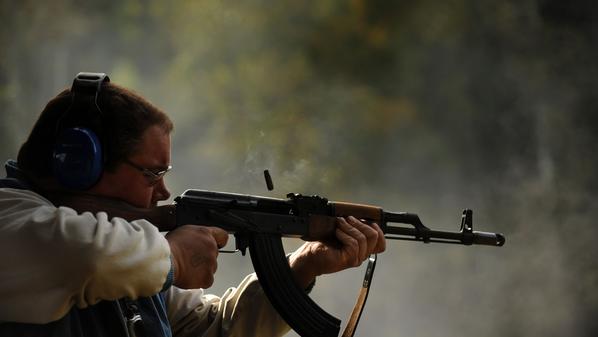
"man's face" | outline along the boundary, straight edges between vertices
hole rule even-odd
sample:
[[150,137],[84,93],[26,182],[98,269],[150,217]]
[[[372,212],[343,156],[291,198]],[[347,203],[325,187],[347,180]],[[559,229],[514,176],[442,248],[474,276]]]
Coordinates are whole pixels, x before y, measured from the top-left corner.
[[128,159],[129,163],[122,163],[112,172],[104,172],[99,182],[88,191],[91,193],[120,199],[135,206],[145,208],[156,206],[158,201],[169,199],[170,194],[165,185],[163,178],[153,179],[141,171],[141,168],[154,172],[162,171],[169,167],[170,163],[170,135],[158,126],[152,126],[144,132],[141,143],[137,152]]

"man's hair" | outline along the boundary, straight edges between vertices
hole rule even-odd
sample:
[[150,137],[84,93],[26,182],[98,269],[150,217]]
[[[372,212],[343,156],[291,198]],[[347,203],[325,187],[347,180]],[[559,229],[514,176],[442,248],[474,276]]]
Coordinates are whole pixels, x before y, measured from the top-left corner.
[[[104,153],[104,170],[112,171],[138,149],[144,131],[155,125],[162,127],[166,133],[170,133],[173,128],[172,122],[164,112],[139,95],[127,89],[109,82],[103,84],[97,100],[98,105],[101,110],[103,133],[100,137]],[[27,140],[21,147],[18,154],[18,160],[19,168],[30,178],[47,178],[53,175],[53,153],[56,140],[59,120],[71,105],[72,99],[70,89],[66,89],[49,101],[36,122]]]

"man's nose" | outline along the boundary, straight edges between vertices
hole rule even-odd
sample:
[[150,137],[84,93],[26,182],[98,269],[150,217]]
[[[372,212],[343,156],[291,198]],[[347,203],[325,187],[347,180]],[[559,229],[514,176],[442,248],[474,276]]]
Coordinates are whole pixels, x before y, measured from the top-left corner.
[[167,188],[166,186],[163,178],[161,178],[154,190],[153,201],[156,202],[168,199],[170,197],[170,193]]

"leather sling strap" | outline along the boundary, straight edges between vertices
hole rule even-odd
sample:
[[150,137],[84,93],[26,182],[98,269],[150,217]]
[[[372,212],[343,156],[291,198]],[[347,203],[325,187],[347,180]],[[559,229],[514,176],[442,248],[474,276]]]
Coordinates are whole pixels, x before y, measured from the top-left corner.
[[377,255],[373,254],[374,255],[370,255],[368,263],[364,277],[363,283],[361,288],[351,315],[346,327],[341,337],[353,337],[358,323],[364,308],[369,292],[374,271],[376,265]]

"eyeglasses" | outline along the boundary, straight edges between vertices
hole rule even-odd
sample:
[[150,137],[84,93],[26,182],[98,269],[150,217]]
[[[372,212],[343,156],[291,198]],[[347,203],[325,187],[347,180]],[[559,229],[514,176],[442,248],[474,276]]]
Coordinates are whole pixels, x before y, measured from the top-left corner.
[[156,184],[162,177],[172,169],[172,165],[168,165],[165,169],[154,169],[154,170],[142,167],[128,160],[125,160],[124,162],[134,168],[140,171],[148,180],[152,185]]

